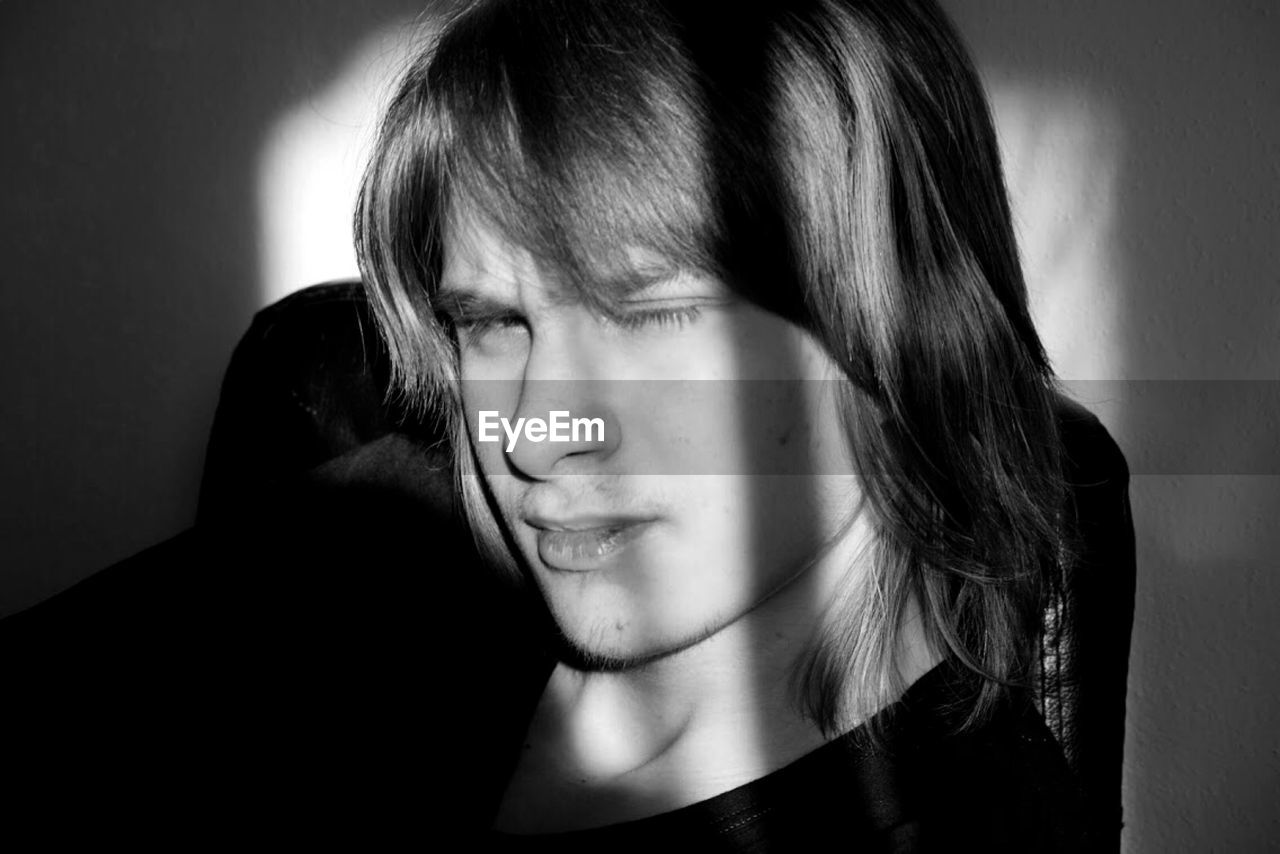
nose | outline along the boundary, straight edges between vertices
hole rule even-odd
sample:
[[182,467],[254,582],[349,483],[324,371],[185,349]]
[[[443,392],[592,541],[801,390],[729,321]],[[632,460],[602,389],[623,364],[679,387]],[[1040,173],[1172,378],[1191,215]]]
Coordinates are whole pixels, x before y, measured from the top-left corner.
[[593,353],[586,335],[561,335],[557,340],[545,335],[531,343],[513,425],[521,425],[516,439],[505,448],[509,464],[518,472],[535,479],[545,479],[562,474],[599,473],[604,462],[615,453],[621,440],[621,426],[616,415],[617,407],[611,404],[617,384],[601,378],[598,373],[604,354]]

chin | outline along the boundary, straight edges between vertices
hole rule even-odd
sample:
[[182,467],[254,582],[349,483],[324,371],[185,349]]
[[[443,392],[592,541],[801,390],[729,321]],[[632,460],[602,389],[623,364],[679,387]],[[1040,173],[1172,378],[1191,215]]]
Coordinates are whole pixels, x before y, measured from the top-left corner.
[[579,573],[555,572],[535,563],[536,553],[526,556],[533,577],[547,605],[558,634],[559,658],[577,670],[616,672],[645,666],[682,652],[710,638],[750,609],[751,603],[740,588],[690,579],[698,570],[688,562],[664,562],[665,554],[647,554],[602,570]]
[[677,627],[655,627],[643,635],[628,632],[628,623],[622,619],[598,618],[587,624],[570,624],[552,609],[559,635],[560,659],[576,669],[603,672],[618,672],[645,666],[681,652],[702,642],[725,626],[726,621],[712,619],[708,624],[682,631]]

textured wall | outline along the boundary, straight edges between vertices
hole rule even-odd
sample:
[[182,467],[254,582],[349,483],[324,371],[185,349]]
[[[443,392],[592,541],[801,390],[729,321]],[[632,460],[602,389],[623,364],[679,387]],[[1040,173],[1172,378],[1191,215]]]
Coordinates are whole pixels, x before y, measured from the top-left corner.
[[[1131,684],[1125,791],[1127,852],[1257,851],[1279,838],[1280,762],[1276,605],[1280,604],[1280,469],[1274,464],[1277,424],[1270,386],[1222,382],[1280,379],[1280,113],[1280,21],[1261,0],[1155,2],[943,0],[969,39],[995,100],[1038,318],[1061,373],[1070,379],[1130,382],[1075,387],[1101,413],[1131,457],[1140,567]],[[51,0],[43,3],[0,3],[0,97],[6,120],[0,139],[0,253],[4,266],[0,311],[4,411],[0,419],[0,613],[12,611],[189,524],[204,444],[225,359],[255,309],[292,287],[351,270],[341,239],[370,83],[388,25],[417,9],[409,0],[291,0],[269,3]],[[1202,386],[1171,385],[1153,402],[1150,380],[1204,380]]]
[[[267,3],[52,0],[39,3],[0,3],[0,94],[5,126],[0,138],[0,264],[0,343],[3,410],[0,427],[0,613],[12,612],[191,524],[200,469],[220,379],[232,347],[264,300],[266,214],[292,204],[302,215],[314,200],[287,197],[269,209],[260,202],[262,157],[279,136],[281,119],[302,109],[327,87],[371,34],[417,11],[420,4],[401,0],[349,3],[338,0],[290,0]],[[311,180],[322,184],[329,177],[318,167]]]
[[945,0],[973,47],[997,107],[1039,322],[1064,378],[1083,380],[1072,387],[1101,414],[1130,458],[1139,570],[1127,727],[1125,798],[1127,852],[1260,851],[1280,848],[1280,699],[1280,630],[1275,615],[1280,602],[1280,440],[1280,111],[1280,20],[1271,4],[1255,1],[996,3],[985,0]]

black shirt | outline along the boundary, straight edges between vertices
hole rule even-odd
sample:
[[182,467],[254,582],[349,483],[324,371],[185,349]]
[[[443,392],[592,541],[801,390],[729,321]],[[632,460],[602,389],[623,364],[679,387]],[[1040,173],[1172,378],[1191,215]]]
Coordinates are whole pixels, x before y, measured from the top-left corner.
[[491,850],[517,852],[596,852],[686,850],[725,852],[773,852],[842,850],[876,852],[952,850],[1042,852],[1084,851],[1082,800],[1059,747],[1031,703],[1009,700],[981,727],[959,735],[955,734],[976,684],[965,668],[948,659],[917,680],[897,702],[879,713],[874,722],[879,738],[864,724],[767,776],[696,804],[659,815],[588,830],[530,836],[490,833],[483,846]]

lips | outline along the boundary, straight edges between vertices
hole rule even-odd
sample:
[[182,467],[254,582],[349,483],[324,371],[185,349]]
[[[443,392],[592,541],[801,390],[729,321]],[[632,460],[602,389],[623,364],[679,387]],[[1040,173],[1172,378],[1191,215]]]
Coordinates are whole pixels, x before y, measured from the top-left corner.
[[525,519],[537,531],[537,544],[539,556],[547,566],[564,571],[588,571],[600,568],[615,559],[650,529],[654,520],[627,518],[606,518],[559,521],[539,518]]

